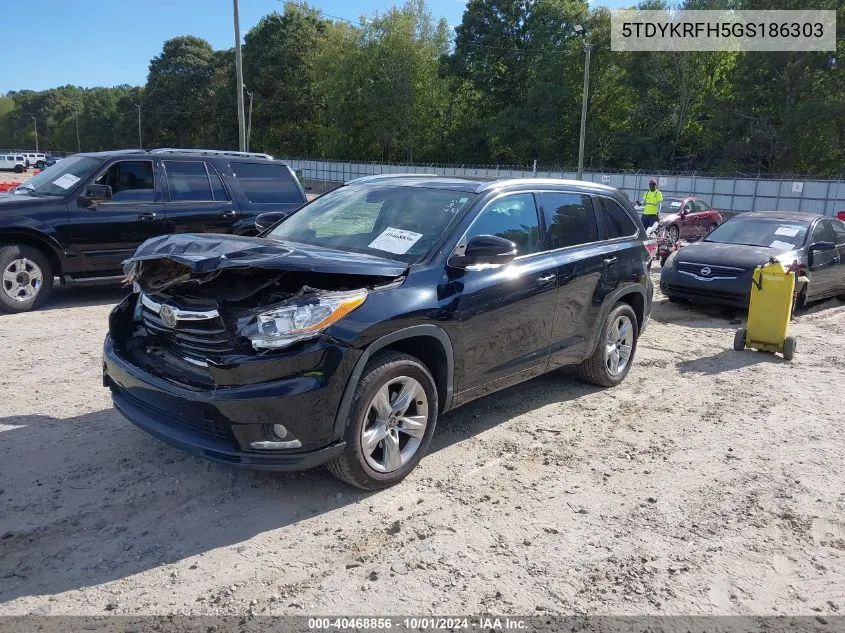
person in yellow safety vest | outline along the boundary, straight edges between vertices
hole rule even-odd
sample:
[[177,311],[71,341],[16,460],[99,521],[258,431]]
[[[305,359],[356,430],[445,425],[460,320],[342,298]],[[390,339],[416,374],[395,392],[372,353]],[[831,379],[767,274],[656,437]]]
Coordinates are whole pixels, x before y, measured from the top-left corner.
[[644,204],[644,208],[642,216],[642,223],[646,229],[659,220],[659,210],[663,197],[662,192],[657,187],[657,183],[653,178],[649,182],[649,190],[645,192],[643,200]]

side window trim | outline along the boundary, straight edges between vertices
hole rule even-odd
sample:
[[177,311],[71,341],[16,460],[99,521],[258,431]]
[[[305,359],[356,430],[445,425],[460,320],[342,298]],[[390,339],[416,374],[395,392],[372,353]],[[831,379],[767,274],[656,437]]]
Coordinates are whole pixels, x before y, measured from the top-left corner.
[[[596,229],[597,240],[590,242],[585,242],[574,245],[563,246],[556,248],[549,248],[542,252],[549,253],[553,253],[568,249],[574,249],[602,243],[609,240],[602,238],[601,231],[603,227],[599,220],[591,194],[567,189],[559,190],[539,190],[535,191],[535,197],[542,201],[542,194],[567,194],[580,196],[584,196],[589,201],[590,209]],[[546,234],[545,244],[550,245],[548,241],[548,229],[543,221],[543,229]],[[545,218],[545,210],[543,207],[543,218]]]
[[[212,198],[214,202],[228,203],[232,204],[231,194],[226,187],[226,184],[214,165],[208,162],[204,162],[206,173],[210,186]],[[227,198],[219,200],[215,197],[215,187],[211,183],[211,171],[213,171],[217,178]]]
[[526,258],[533,257],[546,254],[550,252],[544,234],[543,212],[540,205],[540,198],[537,191],[533,190],[521,190],[517,191],[509,191],[500,193],[487,201],[478,212],[464,231],[453,250],[452,254],[459,254],[467,244],[467,235],[483,214],[490,206],[506,197],[520,195],[529,194],[533,197],[540,235],[540,244],[541,250],[531,253],[516,256],[513,261],[520,261]]

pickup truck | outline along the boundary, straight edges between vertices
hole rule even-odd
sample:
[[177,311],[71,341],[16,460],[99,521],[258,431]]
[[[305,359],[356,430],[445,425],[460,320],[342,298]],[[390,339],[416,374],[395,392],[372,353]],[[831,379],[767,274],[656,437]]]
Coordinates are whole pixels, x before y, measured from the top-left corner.
[[202,150],[156,149],[152,150],[128,150],[76,154],[58,162],[6,194],[0,194],[0,311],[25,312],[44,304],[57,277],[60,283],[93,283],[121,279],[123,263],[145,239],[169,233],[224,233],[242,235],[256,235],[256,215],[263,214],[276,218],[292,213],[306,202],[305,191],[288,165],[265,154]]

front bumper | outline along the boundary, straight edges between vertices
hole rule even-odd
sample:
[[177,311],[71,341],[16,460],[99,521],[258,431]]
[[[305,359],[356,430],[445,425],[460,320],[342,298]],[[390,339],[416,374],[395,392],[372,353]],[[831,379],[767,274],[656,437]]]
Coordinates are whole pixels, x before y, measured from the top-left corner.
[[[331,375],[301,375],[247,385],[212,388],[201,388],[176,384],[133,365],[119,353],[111,336],[107,336],[104,344],[103,361],[103,382],[111,391],[114,405],[129,421],[154,436],[191,454],[234,466],[262,470],[301,470],[315,467],[336,457],[344,450],[344,442],[333,436],[335,420],[342,394],[354,363],[353,350],[332,367]],[[263,438],[259,435],[276,422],[284,424],[295,438],[302,442],[302,448],[281,450],[254,450],[249,448],[249,442]]]
[[750,298],[750,277],[743,275],[733,279],[715,279],[707,281],[700,280],[694,276],[684,273],[672,268],[663,268],[661,272],[660,290],[666,297],[685,299],[695,302],[716,304],[747,309]]

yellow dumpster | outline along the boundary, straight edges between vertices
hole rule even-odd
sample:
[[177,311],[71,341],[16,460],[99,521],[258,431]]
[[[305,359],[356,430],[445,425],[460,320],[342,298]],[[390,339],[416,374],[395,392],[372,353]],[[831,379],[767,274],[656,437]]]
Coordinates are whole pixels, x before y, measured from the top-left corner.
[[781,262],[772,259],[767,264],[757,267],[753,272],[752,283],[746,328],[739,329],[736,333],[734,341],[734,350],[741,351],[746,347],[769,352],[780,352],[786,360],[792,360],[797,346],[796,338],[787,334],[793,306],[796,281],[796,273],[793,267],[786,268]]

